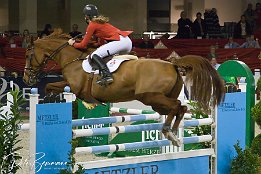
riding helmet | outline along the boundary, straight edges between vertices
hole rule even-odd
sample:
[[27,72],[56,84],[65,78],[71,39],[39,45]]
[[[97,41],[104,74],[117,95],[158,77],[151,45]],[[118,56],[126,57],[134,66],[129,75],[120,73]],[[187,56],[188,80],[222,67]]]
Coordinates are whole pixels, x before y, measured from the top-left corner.
[[89,4],[85,6],[83,10],[83,12],[85,16],[89,16],[91,20],[93,17],[97,17],[99,15],[98,10],[96,6],[91,4]]

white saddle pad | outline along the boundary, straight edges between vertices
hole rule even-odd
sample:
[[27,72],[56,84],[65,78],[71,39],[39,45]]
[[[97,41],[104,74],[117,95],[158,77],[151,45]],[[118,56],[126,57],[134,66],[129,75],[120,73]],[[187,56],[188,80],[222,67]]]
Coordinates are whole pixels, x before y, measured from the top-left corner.
[[[134,55],[114,55],[114,56],[108,63],[107,61],[107,65],[111,73],[112,73],[118,69],[122,62],[129,60],[138,60],[138,57]],[[88,73],[90,73],[94,72],[94,74],[99,74],[99,70],[93,71],[92,66],[90,65],[88,60],[84,60],[82,64],[83,70]]]
[[[107,61],[107,65],[111,73],[117,70],[121,63],[130,59],[111,59],[108,63]],[[99,70],[94,71],[92,70],[92,66],[90,65],[88,60],[84,60],[82,64],[83,70],[88,73],[90,73],[94,72],[94,74],[99,74]]]

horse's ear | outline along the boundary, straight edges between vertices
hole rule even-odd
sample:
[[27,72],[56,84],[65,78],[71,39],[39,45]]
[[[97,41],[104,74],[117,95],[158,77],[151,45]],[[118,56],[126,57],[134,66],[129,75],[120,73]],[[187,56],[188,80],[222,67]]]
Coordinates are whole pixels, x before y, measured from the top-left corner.
[[57,31],[58,34],[62,34],[63,32],[62,28],[58,28]]
[[59,35],[63,33],[63,30],[60,28],[54,28],[52,35]]

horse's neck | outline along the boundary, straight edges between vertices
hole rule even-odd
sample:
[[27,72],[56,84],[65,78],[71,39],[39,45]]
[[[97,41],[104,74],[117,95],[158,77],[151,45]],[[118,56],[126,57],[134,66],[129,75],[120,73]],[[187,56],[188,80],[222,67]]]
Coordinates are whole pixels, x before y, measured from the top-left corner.
[[67,68],[73,64],[74,64],[78,62],[82,62],[79,60],[85,59],[88,55],[89,52],[83,52],[78,50],[71,47],[72,48],[68,48],[61,51],[60,53],[57,57],[56,62],[60,65],[63,70],[63,68]]

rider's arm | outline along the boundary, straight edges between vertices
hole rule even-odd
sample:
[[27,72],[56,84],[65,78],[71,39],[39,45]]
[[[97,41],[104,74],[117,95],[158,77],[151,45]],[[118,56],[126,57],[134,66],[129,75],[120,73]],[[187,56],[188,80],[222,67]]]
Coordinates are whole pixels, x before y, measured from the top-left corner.
[[105,44],[106,43],[104,39],[100,38],[98,38],[98,45],[101,46]]
[[78,43],[75,43],[72,45],[76,48],[82,48],[82,49],[86,48],[87,44],[88,44],[95,30],[95,28],[96,28],[94,23],[90,22],[89,25],[86,30],[86,33],[82,41]]

